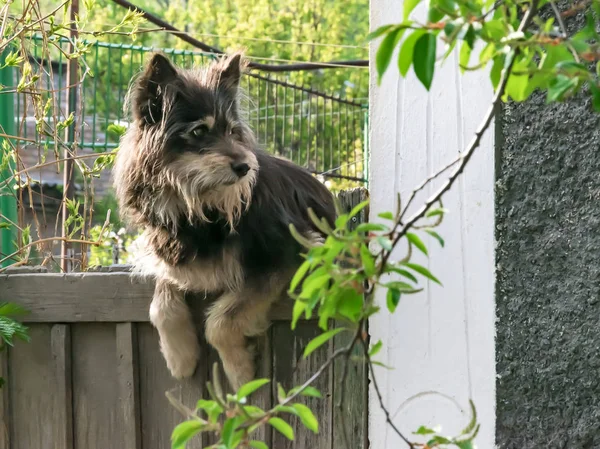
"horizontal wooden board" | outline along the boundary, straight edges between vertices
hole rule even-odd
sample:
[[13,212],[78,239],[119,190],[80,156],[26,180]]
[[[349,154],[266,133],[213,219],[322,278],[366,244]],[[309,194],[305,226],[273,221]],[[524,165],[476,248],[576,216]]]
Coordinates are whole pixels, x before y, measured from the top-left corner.
[[[46,273],[24,274],[9,274],[0,276],[0,302],[9,301],[19,304],[31,312],[23,317],[23,321],[31,323],[38,322],[62,323],[81,322],[149,322],[148,311],[154,288],[153,281],[145,281],[126,273],[74,273],[64,274]],[[273,320],[291,320],[293,302],[286,296],[274,306],[271,315]]]

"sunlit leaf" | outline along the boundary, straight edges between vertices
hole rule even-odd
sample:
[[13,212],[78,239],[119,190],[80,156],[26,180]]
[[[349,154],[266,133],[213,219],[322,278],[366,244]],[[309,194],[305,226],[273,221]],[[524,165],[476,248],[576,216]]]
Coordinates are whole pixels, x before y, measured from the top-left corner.
[[407,232],[406,235],[407,239],[417,248],[426,255],[428,255],[428,251],[425,245],[418,235],[411,233]]
[[399,71],[404,78],[413,63],[413,57],[415,45],[417,41],[426,31],[419,29],[412,32],[404,41],[400,49],[398,61]]
[[420,265],[414,263],[406,262],[402,264],[410,268],[416,272],[426,277],[432,281],[440,285],[442,285],[440,281],[426,268]]
[[171,439],[172,443],[172,449],[181,449],[185,448],[188,441],[190,440],[201,431],[203,427],[202,423],[196,420],[189,420],[191,421],[186,421],[176,426],[172,433]]
[[248,396],[266,384],[271,381],[268,379],[257,379],[243,385],[238,391],[237,395],[238,401]]
[[381,43],[376,54],[376,67],[378,75],[378,82],[380,83],[382,78],[390,63],[395,48],[404,33],[405,28],[395,28],[387,34]]
[[400,300],[401,294],[399,290],[393,288],[389,288],[387,291],[386,298],[386,303],[387,307],[390,312],[390,313],[394,313]]
[[318,422],[312,411],[306,406],[302,404],[298,403],[292,406],[296,411],[298,415],[305,427],[315,433],[318,433],[318,429],[319,427]]
[[320,335],[311,340],[307,345],[304,352],[304,358],[305,358],[336,335],[347,329],[344,328],[335,328]]
[[289,440],[294,440],[294,432],[292,427],[286,422],[280,418],[276,417],[269,419],[268,423],[277,430]]

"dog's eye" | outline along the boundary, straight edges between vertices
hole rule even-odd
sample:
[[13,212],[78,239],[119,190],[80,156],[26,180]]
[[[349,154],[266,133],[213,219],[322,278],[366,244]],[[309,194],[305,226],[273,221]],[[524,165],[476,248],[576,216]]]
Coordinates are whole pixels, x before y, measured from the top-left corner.
[[205,135],[209,132],[209,129],[207,125],[206,124],[202,124],[195,128],[191,131],[192,134],[197,137],[201,137]]

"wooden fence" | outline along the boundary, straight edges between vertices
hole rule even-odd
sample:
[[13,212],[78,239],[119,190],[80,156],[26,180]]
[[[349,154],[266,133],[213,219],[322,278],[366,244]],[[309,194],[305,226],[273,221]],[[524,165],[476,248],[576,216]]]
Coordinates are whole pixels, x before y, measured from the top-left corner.
[[[179,382],[171,377],[159,349],[157,331],[149,324],[148,311],[154,285],[134,278],[122,270],[108,269],[103,272],[64,274],[20,272],[0,275],[0,301],[16,302],[31,311],[24,319],[30,330],[31,343],[15,343],[15,348],[0,353],[0,376],[6,379],[0,400],[0,449],[169,449],[172,429],[184,419],[167,400],[165,392],[169,391],[186,405],[194,409],[197,400],[207,396],[205,384],[213,363],[218,360],[217,353],[203,341],[201,362],[193,378]],[[314,435],[292,417],[290,421],[296,432],[295,441],[290,442],[271,428],[260,429],[260,436],[272,449],[367,449],[367,374],[363,364],[352,364],[345,388],[344,411],[335,406],[341,395],[341,364],[334,364],[314,385],[323,392],[323,399],[307,398],[305,403],[314,411],[320,424],[320,433]],[[277,398],[277,381],[287,389],[304,381],[338,347],[347,342],[346,337],[334,341],[305,360],[301,356],[306,343],[320,332],[314,321],[301,321],[295,331],[290,330],[291,300],[284,298],[272,311],[273,324],[266,338],[258,375],[273,378],[272,384],[253,400],[258,406],[269,407]],[[200,298],[188,298],[202,337],[204,301]],[[366,195],[361,188],[340,195],[344,208],[349,209]],[[213,443],[212,435],[205,435],[189,445],[192,449],[204,447]],[[342,414],[350,439],[350,447],[346,448],[340,426]]]

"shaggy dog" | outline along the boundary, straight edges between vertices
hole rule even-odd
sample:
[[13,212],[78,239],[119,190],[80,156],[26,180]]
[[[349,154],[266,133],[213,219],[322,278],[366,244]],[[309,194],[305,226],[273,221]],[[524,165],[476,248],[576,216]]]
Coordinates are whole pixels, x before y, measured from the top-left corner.
[[133,122],[122,139],[115,166],[115,185],[121,211],[130,223],[144,228],[135,264],[137,272],[155,278],[156,286],[150,309],[150,319],[159,332],[161,349],[171,374],[178,379],[194,374],[199,356],[197,333],[184,298],[185,291],[216,293],[219,298],[208,308],[205,327],[207,340],[218,352],[231,385],[235,390],[255,376],[254,355],[248,338],[263,335],[269,325],[268,315],[271,305],[283,294],[300,263],[302,248],[290,234],[289,223],[293,224],[301,234],[316,242],[323,237],[307,216],[308,207],[333,225],[335,217],[334,199],[330,192],[307,171],[285,160],[274,157],[259,149],[254,134],[241,117],[239,83],[243,67],[241,54],[237,53],[201,69],[185,70],[174,67],[163,54],[154,54],[143,73],[135,81],[129,93]]

